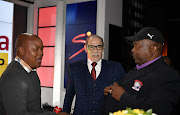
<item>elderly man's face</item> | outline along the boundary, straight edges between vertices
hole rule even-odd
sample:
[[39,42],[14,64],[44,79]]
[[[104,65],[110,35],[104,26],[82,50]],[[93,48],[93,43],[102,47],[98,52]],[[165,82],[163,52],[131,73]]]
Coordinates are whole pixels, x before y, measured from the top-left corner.
[[142,40],[133,42],[134,46],[131,52],[133,53],[133,58],[136,64],[141,65],[149,61],[151,61],[152,55],[151,46],[151,42],[153,41],[146,39]]
[[88,45],[86,47],[85,45],[85,50],[87,54],[89,59],[94,62],[98,62],[102,57],[102,52],[104,51],[104,47],[102,42],[101,39],[100,39],[96,37],[92,38],[91,37],[88,41]]
[[26,41],[24,45],[24,53],[23,60],[33,69],[35,69],[41,66],[42,59],[43,55],[43,45],[42,41],[38,38],[34,37],[35,38],[31,38]]

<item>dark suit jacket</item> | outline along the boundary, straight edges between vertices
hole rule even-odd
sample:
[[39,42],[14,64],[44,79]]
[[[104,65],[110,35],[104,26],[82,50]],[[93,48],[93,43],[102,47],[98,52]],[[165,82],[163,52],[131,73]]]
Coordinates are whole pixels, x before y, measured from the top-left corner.
[[103,92],[105,91],[103,91],[105,87],[110,85],[114,82],[116,81],[117,82],[125,73],[120,63],[114,62],[112,61],[102,60],[102,66],[100,74],[96,80],[94,82],[93,80],[88,69],[87,62],[87,60],[83,60],[70,64],[69,68],[68,77],[68,84],[64,101],[63,111],[70,113],[71,109],[71,106],[74,95],[76,94],[76,100],[75,104],[74,113],[76,115],[101,115],[102,111],[104,97]]
[[8,66],[2,75],[0,81],[0,115],[7,115],[5,114],[12,115],[57,115],[53,112],[48,112],[42,109],[41,110],[41,105],[40,84],[38,76],[36,72],[33,72],[27,73],[24,69],[20,64],[20,63],[16,61],[12,61]]
[[[159,115],[172,115],[176,114],[175,111],[176,106],[179,100],[180,92],[180,78],[178,74],[166,64],[165,63],[162,58],[158,59],[158,60],[144,68],[137,70],[136,68],[128,73],[125,77],[118,82],[120,86],[121,86],[125,89],[126,93],[124,93],[120,99],[120,101],[116,101],[112,96],[113,95],[109,94],[106,96],[104,110],[104,115],[109,115],[109,112],[114,112],[114,111],[126,109],[126,107],[136,108],[143,109],[147,110],[152,108],[154,113],[155,112]],[[142,82],[141,87],[137,87],[138,85],[137,81],[134,80],[137,80],[141,82]],[[136,90],[131,87],[136,86]],[[136,85],[134,84],[136,81]]]

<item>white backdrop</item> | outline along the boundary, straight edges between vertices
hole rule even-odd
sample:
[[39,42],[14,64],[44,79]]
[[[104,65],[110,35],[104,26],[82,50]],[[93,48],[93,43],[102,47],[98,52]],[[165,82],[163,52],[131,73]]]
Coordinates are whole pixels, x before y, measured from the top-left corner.
[[[0,77],[5,68],[12,60],[12,41],[13,25],[13,14],[14,4],[12,3],[0,0],[0,58],[6,61],[7,60],[9,61],[4,63],[7,64],[4,66],[5,65],[0,65]],[[5,39],[6,36],[9,39]],[[4,44],[7,43],[8,43],[9,41],[9,44]],[[7,47],[8,49],[8,50],[6,49]]]

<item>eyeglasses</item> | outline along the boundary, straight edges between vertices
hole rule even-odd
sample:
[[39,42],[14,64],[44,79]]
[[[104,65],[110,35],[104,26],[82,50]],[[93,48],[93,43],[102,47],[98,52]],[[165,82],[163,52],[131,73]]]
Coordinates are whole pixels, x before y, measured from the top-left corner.
[[93,51],[95,48],[95,46],[97,50],[103,50],[103,45],[96,45],[98,46],[91,45],[87,45],[88,49],[91,51]]

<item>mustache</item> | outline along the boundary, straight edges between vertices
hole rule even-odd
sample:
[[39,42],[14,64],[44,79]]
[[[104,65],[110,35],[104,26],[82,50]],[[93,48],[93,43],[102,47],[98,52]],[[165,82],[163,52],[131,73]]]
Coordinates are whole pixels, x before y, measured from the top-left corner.
[[94,53],[91,55],[95,56],[99,56],[101,54],[97,53]]

